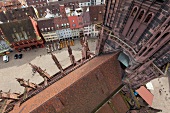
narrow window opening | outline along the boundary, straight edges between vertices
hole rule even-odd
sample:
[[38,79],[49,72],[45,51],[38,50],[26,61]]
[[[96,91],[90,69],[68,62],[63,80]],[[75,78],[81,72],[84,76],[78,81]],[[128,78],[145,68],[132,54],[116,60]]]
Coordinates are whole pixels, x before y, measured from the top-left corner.
[[137,19],[139,20],[143,17],[144,13],[144,10],[142,10],[139,15]]
[[148,23],[152,17],[152,14],[149,14],[145,20],[145,21],[143,22]]
[[133,17],[134,17],[137,11],[137,7],[135,7],[131,15]]
[[133,32],[133,28],[129,34],[129,37]]

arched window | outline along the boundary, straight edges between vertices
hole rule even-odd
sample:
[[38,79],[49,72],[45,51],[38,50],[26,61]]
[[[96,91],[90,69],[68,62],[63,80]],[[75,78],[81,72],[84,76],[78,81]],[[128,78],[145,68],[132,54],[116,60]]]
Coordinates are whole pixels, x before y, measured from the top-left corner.
[[146,18],[144,22],[147,23],[149,22],[152,17],[152,14],[149,14]]
[[142,10],[139,15],[137,19],[139,20],[143,17],[144,13],[144,10]]
[[131,15],[133,17],[134,17],[137,11],[137,7],[135,7],[132,12]]

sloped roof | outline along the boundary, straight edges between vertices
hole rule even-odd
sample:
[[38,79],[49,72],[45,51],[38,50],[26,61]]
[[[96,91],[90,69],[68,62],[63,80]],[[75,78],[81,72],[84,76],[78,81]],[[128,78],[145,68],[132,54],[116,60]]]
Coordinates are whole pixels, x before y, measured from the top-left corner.
[[89,10],[91,22],[94,23],[94,24],[103,22],[103,18],[104,14],[105,5],[99,5],[95,6],[89,6]]
[[116,94],[111,100],[110,98],[110,106],[108,103],[103,106],[97,113],[116,113],[114,112],[119,113],[126,113],[129,109],[121,96],[121,94],[120,93]]
[[138,92],[139,95],[151,106],[153,101],[153,97],[154,97],[152,93],[147,90],[144,86],[141,86],[140,88],[135,91]]
[[[0,24],[0,29],[1,27],[2,31],[4,34],[7,40],[11,43],[15,42],[13,38],[12,37],[13,34],[22,32],[21,27],[23,28],[23,32],[24,30],[27,34],[29,31],[30,37],[29,39],[36,38],[36,35],[35,34],[33,25],[30,19],[28,18],[29,19],[17,20],[19,21],[6,22],[2,24]],[[17,32],[14,32],[14,28],[16,31]]]
[[10,113],[18,113],[21,111],[25,113],[29,112],[34,113],[60,112],[65,113],[89,113],[99,104],[112,92],[121,85],[121,72],[120,65],[117,59],[118,55],[118,53],[116,54],[110,54],[99,56],[91,60],[72,72],[63,78],[56,82],[28,100],[19,106],[15,106],[12,112]]

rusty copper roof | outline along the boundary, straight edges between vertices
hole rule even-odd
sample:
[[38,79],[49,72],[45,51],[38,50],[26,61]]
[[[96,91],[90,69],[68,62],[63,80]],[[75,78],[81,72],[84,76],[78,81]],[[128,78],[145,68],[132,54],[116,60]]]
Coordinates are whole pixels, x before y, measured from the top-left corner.
[[18,113],[21,111],[25,113],[31,112],[32,113],[45,113],[49,112],[50,113],[54,112],[73,113],[88,113],[90,112],[99,104],[112,92],[121,85],[121,71],[119,63],[117,59],[118,53],[116,54],[110,54],[99,56],[91,60],[80,67],[66,76],[45,89],[25,102],[19,106],[15,106],[11,113]]

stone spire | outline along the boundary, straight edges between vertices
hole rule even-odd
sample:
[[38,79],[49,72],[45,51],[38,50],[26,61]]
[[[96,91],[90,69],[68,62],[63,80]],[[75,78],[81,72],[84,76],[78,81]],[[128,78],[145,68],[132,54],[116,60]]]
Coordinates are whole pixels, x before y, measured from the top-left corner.
[[37,67],[37,66],[30,63],[29,62],[29,66],[30,64],[33,69],[34,70],[39,73],[39,75],[43,77],[44,78],[45,77],[49,79],[50,79],[50,75],[39,67]]
[[61,71],[62,75],[65,75],[64,71],[61,65],[55,55],[51,53],[52,58],[55,63],[60,71]]
[[18,100],[19,98],[18,99],[19,95],[20,94],[14,93],[10,93],[10,89],[9,92],[2,92],[2,89],[0,92],[0,99],[4,100],[3,101],[3,102],[0,107],[0,113],[4,113],[6,109],[10,102],[12,102],[14,100]]
[[73,64],[71,65],[75,65],[76,63],[74,55],[72,54],[72,50],[69,44],[68,46],[68,51],[71,63]]
[[49,83],[47,83],[47,79],[50,79],[50,75],[39,67],[35,66],[37,65],[32,65],[30,62],[29,65],[31,65],[31,66],[35,72],[38,72],[40,76],[42,76],[44,79],[44,84],[45,86]]
[[5,99],[18,100],[19,98],[18,99],[19,94],[15,93],[10,93],[10,91],[8,92],[4,92],[0,91],[0,99]]
[[90,51],[87,40],[87,37],[85,37],[83,38],[82,51],[82,59],[86,59],[90,58],[90,54],[87,53]]
[[25,87],[24,92],[24,98],[27,98],[28,94],[28,93],[31,89],[35,89],[39,86],[38,85],[31,82],[30,83],[28,79],[28,81],[25,80],[20,78],[16,78],[20,85],[24,87]]
[[30,80],[27,81],[23,79],[19,78],[16,78],[20,85],[26,88],[27,87],[32,89],[36,89],[38,86],[38,85],[31,82],[28,81]]

